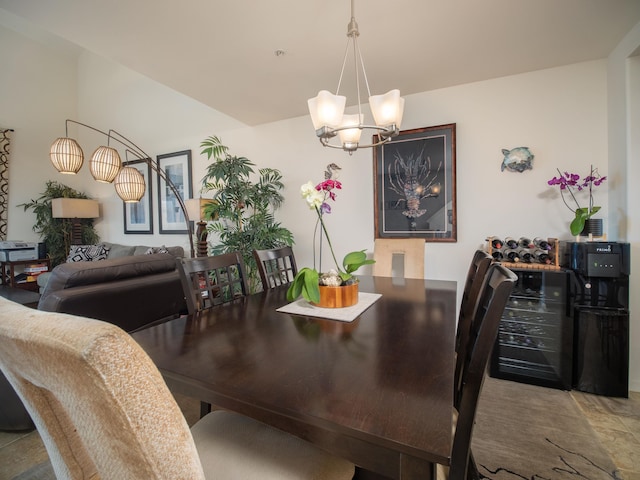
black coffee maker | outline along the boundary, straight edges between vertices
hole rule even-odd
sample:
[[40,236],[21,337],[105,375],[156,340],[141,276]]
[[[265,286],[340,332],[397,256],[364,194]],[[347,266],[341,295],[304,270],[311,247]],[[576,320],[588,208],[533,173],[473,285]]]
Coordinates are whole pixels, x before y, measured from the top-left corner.
[[573,388],[581,391],[609,396],[628,397],[629,351],[629,295],[630,247],[629,243],[609,242],[571,242],[566,244],[565,255],[568,266],[573,272],[569,294],[569,306],[574,318],[573,375]]

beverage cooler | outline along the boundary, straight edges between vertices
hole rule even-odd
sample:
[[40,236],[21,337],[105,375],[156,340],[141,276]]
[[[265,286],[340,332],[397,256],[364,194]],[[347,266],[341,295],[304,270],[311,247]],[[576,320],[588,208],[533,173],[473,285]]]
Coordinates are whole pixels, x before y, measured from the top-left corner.
[[573,274],[570,286],[568,301],[574,322],[573,388],[581,391],[609,396],[628,397],[629,349],[629,294],[630,248],[629,243],[607,242],[571,242],[566,244],[565,255]]
[[505,264],[517,275],[518,279],[505,309],[500,325],[490,364],[490,376],[544,386],[570,390],[572,381],[572,359],[573,325],[566,301],[569,285],[570,272],[563,269],[548,270],[525,269]]

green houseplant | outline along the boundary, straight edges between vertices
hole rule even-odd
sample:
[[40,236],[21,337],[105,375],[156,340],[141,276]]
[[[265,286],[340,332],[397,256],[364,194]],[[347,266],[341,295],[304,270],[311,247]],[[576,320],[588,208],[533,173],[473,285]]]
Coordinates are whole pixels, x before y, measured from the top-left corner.
[[[52,267],[65,262],[71,244],[72,228],[72,220],[64,218],[53,218],[52,213],[51,200],[58,198],[75,198],[88,199],[87,195],[63,184],[53,181],[47,181],[45,191],[36,199],[17,206],[23,207],[24,211],[31,210],[36,214],[36,220],[32,230],[39,234],[45,245]],[[84,244],[94,244],[99,241],[99,237],[93,226],[93,219],[80,219],[82,227],[82,239]]]
[[241,252],[246,266],[250,290],[253,294],[261,288],[261,282],[253,254],[253,249],[269,249],[286,245],[291,246],[294,242],[292,233],[275,220],[274,212],[282,205],[284,198],[281,192],[284,188],[281,171],[270,168],[260,168],[257,173],[257,181],[252,180],[255,165],[245,157],[232,156],[217,136],[210,136],[201,143],[202,153],[207,155],[208,160],[215,159],[207,168],[206,173],[202,180],[202,193],[213,192],[213,199],[205,206],[205,216],[210,219],[207,226],[207,231],[216,235],[219,241],[209,245],[209,252],[214,255],[236,251]]
[[[593,189],[599,186],[606,180],[607,176],[601,176],[596,168],[590,167],[590,173],[581,180],[580,175],[568,172],[562,173],[558,170],[559,176],[551,179],[547,182],[549,186],[558,186],[564,203],[570,210],[574,212],[575,216],[570,225],[571,234],[575,236],[580,234],[584,229],[586,221],[599,211],[602,207],[594,205],[593,194]],[[581,192],[588,191],[588,202],[586,207],[581,207],[576,196],[576,192]],[[570,196],[571,200],[575,205],[575,209],[567,202],[566,193]]]

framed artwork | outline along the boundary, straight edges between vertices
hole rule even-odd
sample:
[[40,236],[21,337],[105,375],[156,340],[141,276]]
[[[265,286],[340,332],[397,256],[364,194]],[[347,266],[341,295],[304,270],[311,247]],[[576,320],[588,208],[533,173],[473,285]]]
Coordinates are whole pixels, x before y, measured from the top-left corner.
[[[174,193],[168,186],[162,177],[158,174],[159,233],[164,234],[187,234],[188,230],[183,212],[177,199]],[[158,155],[157,158],[158,167],[164,171],[166,175],[175,186],[178,193],[184,201],[192,197],[192,187],[191,150],[177,152],[168,154]]]
[[144,160],[134,160],[132,161],[123,162],[124,166],[132,167],[138,170],[144,178],[146,187],[144,195],[138,203],[127,203],[123,202],[124,214],[124,234],[153,234],[152,201],[151,165]]
[[[402,131],[389,142],[374,148],[374,196],[375,238],[424,238],[426,242],[457,242],[456,207],[456,147],[455,124],[442,125]],[[374,135],[374,143],[378,139]]]

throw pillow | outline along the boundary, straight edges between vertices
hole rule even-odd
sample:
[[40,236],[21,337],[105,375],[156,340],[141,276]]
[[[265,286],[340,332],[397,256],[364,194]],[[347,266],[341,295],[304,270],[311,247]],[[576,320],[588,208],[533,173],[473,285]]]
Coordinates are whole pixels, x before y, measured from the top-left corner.
[[160,247],[151,247],[144,253],[147,254],[164,253],[168,254],[169,252],[167,248],[163,245]]
[[102,244],[97,245],[72,245],[66,262],[91,261],[97,261],[107,259],[109,248]]

